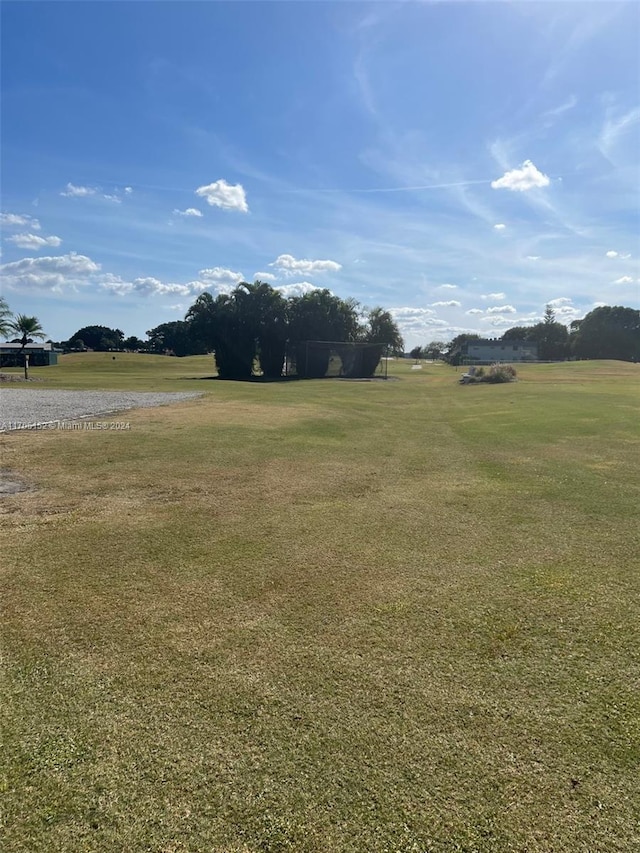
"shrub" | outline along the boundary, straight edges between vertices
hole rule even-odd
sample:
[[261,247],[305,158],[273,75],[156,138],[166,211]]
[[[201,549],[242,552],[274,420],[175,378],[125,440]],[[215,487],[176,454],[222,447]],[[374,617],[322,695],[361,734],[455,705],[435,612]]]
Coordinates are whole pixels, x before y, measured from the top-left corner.
[[[492,365],[491,366],[486,374],[483,372],[478,381],[496,384],[510,382],[515,380],[517,375],[515,369],[512,365],[497,363]],[[476,372],[476,378],[478,375]]]

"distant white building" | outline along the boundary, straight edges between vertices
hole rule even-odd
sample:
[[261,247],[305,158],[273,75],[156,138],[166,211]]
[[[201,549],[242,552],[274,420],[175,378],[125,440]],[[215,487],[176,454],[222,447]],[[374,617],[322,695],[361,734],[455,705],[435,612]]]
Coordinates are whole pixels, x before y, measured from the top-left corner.
[[537,343],[528,341],[512,340],[479,339],[469,341],[461,346],[460,359],[463,363],[525,362],[538,361],[538,348]]

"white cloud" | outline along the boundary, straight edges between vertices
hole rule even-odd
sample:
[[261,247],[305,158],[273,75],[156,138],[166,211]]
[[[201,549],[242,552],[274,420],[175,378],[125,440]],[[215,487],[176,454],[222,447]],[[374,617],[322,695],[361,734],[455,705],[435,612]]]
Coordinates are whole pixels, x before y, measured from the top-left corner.
[[437,289],[449,289],[454,290],[452,289],[457,289],[457,285],[445,283],[446,284],[439,285]]
[[253,280],[256,281],[256,280],[268,282],[273,282],[277,280],[277,276],[271,273],[262,271],[254,272]]
[[[99,196],[105,200],[119,204],[123,201],[118,193],[117,189],[111,194],[107,193],[103,193],[101,188],[88,186],[77,186],[69,182],[66,186],[65,190],[59,194],[64,197],[82,198]],[[126,194],[133,192],[132,188],[128,187],[123,189]]]
[[631,258],[631,253],[626,253],[622,254],[614,250],[609,250],[611,251],[606,252],[606,257],[612,259],[617,258],[621,260],[626,260]]
[[465,313],[469,315],[481,315],[484,313],[482,309],[474,308],[466,311]]
[[148,297],[158,295],[162,296],[169,295],[190,296],[198,294],[207,289],[207,285],[199,281],[190,282],[186,284],[165,283],[154,277],[140,277],[130,281],[123,280],[121,277],[106,273],[101,279],[100,283],[103,288],[121,296],[132,294]]
[[578,101],[575,95],[572,94],[568,100],[557,107],[548,110],[541,114],[542,119],[555,117],[561,115],[567,111],[572,109],[577,105]]
[[481,299],[486,300],[502,300],[506,298],[506,294],[501,292],[496,292],[494,293],[490,293],[481,295]]
[[436,312],[429,308],[396,307],[388,309],[398,326],[406,342],[413,341],[417,342],[429,340],[447,335],[445,331],[450,329],[449,323],[436,317]]
[[488,307],[486,310],[487,315],[510,314],[516,313],[515,307],[508,305],[503,305],[501,306],[496,306]]
[[212,287],[218,290],[218,292],[229,292],[238,284],[244,280],[243,273],[220,267],[201,269],[198,274],[200,279],[207,283],[207,287]]
[[26,258],[0,266],[0,271],[5,285],[13,289],[28,290],[49,290],[60,291],[64,286],[73,287],[90,283],[91,277],[100,270],[100,266],[88,257],[74,253],[61,256],[34,258]]
[[413,318],[422,320],[436,317],[436,312],[428,308],[402,307],[398,308],[392,308],[388,309],[394,318],[401,318],[405,319]]
[[622,277],[614,281],[613,283],[622,285],[623,284],[629,284],[634,282],[633,278],[629,276],[622,276]]
[[563,297],[551,301],[548,303],[554,310],[556,321],[566,323],[578,317],[583,316],[584,312],[577,309],[572,303],[572,299],[567,297]]
[[40,230],[40,224],[38,220],[28,215],[22,215],[10,213],[0,213],[0,225],[7,227],[28,227],[33,230]]
[[94,195],[97,193],[97,189],[93,187],[80,186],[76,186],[69,182],[66,186],[66,190],[60,193],[61,196],[70,197],[85,197]]
[[280,292],[284,298],[288,298],[298,296],[302,296],[315,290],[321,289],[309,282],[303,281],[304,282],[293,283],[285,285],[276,286],[274,289]]
[[455,308],[461,307],[461,303],[456,300],[450,300],[448,301],[438,301],[430,304],[433,307],[457,307]]
[[540,256],[527,255],[526,258],[527,260],[536,261],[540,259],[542,257]]
[[288,276],[299,274],[315,274],[329,271],[336,272],[342,268],[341,264],[331,260],[320,260],[298,259],[288,254],[282,254],[273,262],[268,265],[274,267],[281,273]]
[[59,237],[53,235],[48,237],[41,237],[37,235],[29,234],[17,234],[6,239],[21,248],[37,251],[45,247],[56,247],[60,245],[62,241]]
[[180,216],[187,217],[201,217],[203,216],[202,212],[198,209],[194,208],[188,208],[184,210],[174,209],[173,213]]
[[503,188],[512,191],[526,191],[538,187],[544,187],[549,185],[550,181],[548,176],[539,171],[535,165],[530,160],[526,160],[519,169],[515,169],[508,171],[500,178],[491,182],[491,187],[495,189],[499,189]]
[[508,318],[501,315],[493,315],[490,317],[486,317],[482,320],[489,325],[495,327],[500,327],[511,326],[513,322],[513,318]]
[[500,230],[498,231],[504,230],[507,228],[506,224],[502,223],[498,223],[493,226],[493,228],[496,230]]
[[223,178],[213,183],[198,188],[195,193],[206,200],[209,205],[229,210],[237,210],[243,212],[249,212],[244,189],[241,184],[233,185],[228,184]]

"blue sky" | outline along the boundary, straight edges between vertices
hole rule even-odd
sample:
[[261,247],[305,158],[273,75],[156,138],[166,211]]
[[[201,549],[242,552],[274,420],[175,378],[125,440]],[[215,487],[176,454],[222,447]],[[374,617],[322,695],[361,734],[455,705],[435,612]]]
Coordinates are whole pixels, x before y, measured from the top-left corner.
[[241,280],[264,279],[289,294],[325,286],[341,297],[392,310],[409,346],[450,338],[465,330],[495,338],[511,325],[536,323],[549,302],[565,323],[604,303],[640,307],[639,228],[640,188],[640,6],[635,2],[188,2],[9,2],[2,2],[2,289],[12,311],[38,316],[50,338],[64,340],[84,325],[105,324],[139,336],[160,323],[181,318],[201,291],[224,292]]

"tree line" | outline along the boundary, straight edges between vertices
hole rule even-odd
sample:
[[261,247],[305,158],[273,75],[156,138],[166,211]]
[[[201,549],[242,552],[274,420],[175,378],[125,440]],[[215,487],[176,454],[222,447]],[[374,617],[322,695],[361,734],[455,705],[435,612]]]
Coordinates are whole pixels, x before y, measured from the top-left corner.
[[[573,359],[613,359],[631,361],[640,361],[640,310],[619,306],[601,306],[591,311],[582,319],[572,321],[568,327],[557,321],[553,307],[547,304],[543,320],[533,326],[515,326],[505,331],[500,339],[506,341],[532,342],[537,344],[539,361],[551,361]],[[462,333],[449,342],[434,341],[423,347],[415,347],[410,354],[412,358],[442,359],[454,363],[459,362],[461,347],[471,341],[481,339],[480,335],[472,333]]]
[[[315,290],[302,296],[286,298],[269,284],[257,281],[252,284],[243,282],[229,293],[214,297],[209,293],[200,294],[183,319],[161,324],[148,331],[146,341],[103,325],[84,326],[67,340],[56,344],[64,350],[133,351],[182,356],[214,353],[220,377],[249,378],[257,361],[264,377],[277,379],[282,373],[285,356],[297,362],[299,375],[325,376],[329,351],[303,349],[308,341],[379,344],[379,349],[371,348],[359,368],[372,373],[386,344],[396,356],[404,354],[402,336],[391,314],[382,308],[364,309],[353,299],[342,300],[327,290]],[[532,326],[514,326],[503,333],[500,340],[536,342],[539,360],[598,359],[640,360],[640,310],[619,306],[600,306],[567,326],[557,321],[553,308],[548,304],[542,321]],[[38,318],[20,314],[14,317],[4,299],[0,298],[0,336],[6,338],[13,335],[24,351],[26,344],[45,337]],[[423,347],[415,347],[410,354],[414,358],[443,359],[455,364],[463,345],[482,336],[464,332],[449,341],[433,341]],[[346,346],[341,356],[347,363],[349,356]]]
[[[311,351],[305,344],[310,341],[328,341],[345,344],[359,343],[372,345],[360,358],[358,370],[367,375],[373,374],[386,344],[395,354],[402,354],[404,343],[397,325],[389,312],[379,307],[366,310],[354,299],[343,300],[326,290],[317,289],[301,296],[286,298],[267,283],[257,281],[253,283],[242,282],[229,293],[214,297],[208,292],[202,293],[189,309],[184,319],[165,323],[147,331],[147,342],[125,337],[121,330],[100,326],[87,326],[77,331],[64,345],[66,349],[118,350],[127,349],[182,356],[214,353],[219,377],[233,379],[245,379],[251,377],[256,361],[264,378],[277,378],[282,376],[286,356],[296,363],[298,375],[325,376],[328,366],[329,350],[320,348]],[[344,365],[350,358],[346,345],[341,355]]]

